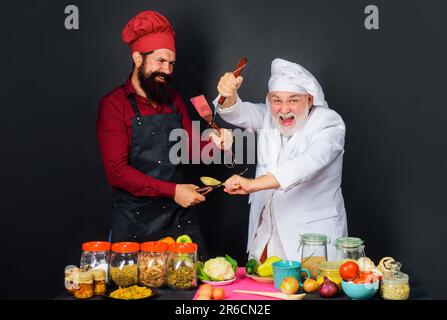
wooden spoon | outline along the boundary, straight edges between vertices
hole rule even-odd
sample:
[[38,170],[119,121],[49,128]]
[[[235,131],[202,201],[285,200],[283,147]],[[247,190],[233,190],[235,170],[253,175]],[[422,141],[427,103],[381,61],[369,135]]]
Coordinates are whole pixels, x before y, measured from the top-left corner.
[[264,296],[282,299],[287,300],[303,300],[306,295],[306,293],[300,294],[287,294],[280,292],[271,292],[257,291],[237,290],[233,290],[233,292],[240,293],[250,294]]

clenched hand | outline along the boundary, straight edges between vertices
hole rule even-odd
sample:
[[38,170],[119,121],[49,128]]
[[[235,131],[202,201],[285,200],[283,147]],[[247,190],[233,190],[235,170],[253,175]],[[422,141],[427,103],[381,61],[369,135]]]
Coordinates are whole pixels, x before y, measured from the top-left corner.
[[196,191],[199,187],[195,185],[191,184],[177,184],[175,190],[175,194],[174,201],[179,205],[185,208],[195,205],[201,202],[205,201],[205,197],[197,192]]

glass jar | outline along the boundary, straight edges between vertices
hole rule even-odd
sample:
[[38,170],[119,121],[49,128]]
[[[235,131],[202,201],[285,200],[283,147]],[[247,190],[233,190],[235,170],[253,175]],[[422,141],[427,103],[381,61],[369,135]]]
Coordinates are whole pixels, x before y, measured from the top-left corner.
[[92,269],[90,271],[93,277],[94,291],[94,295],[104,295],[106,291],[106,274],[104,270],[100,269]]
[[109,277],[108,273],[110,258],[110,253],[111,243],[104,241],[95,241],[91,242],[86,242],[82,244],[82,251],[80,264],[80,268],[85,271],[88,271],[92,269],[101,269],[105,271],[106,275],[106,282],[108,282]]
[[364,247],[363,242],[360,238],[348,237],[343,237],[337,239],[335,243],[336,251],[336,261],[343,261],[348,259],[357,260],[362,257],[365,257]]
[[72,295],[74,291],[73,284],[73,280],[74,274],[80,272],[80,270],[78,267],[71,265],[70,265],[66,267],[64,271],[64,282],[66,290],[69,295]]
[[323,234],[311,233],[306,233],[300,237],[300,241],[298,253],[301,247],[301,256],[302,268],[309,269],[311,276],[311,278],[315,280],[318,274],[318,270],[320,262],[327,261],[327,245],[330,241],[327,236]]
[[408,275],[400,271],[401,263],[394,261],[390,263],[390,272],[383,274],[380,292],[382,298],[388,300],[408,300],[410,292],[409,279]]
[[154,242],[146,242],[141,245],[141,250],[138,263],[139,279],[139,283],[146,286],[157,288],[164,286],[166,284],[167,266],[168,248],[169,246],[166,242],[156,241]]
[[168,285],[173,289],[191,289],[197,286],[196,270],[197,262],[197,244],[193,243],[174,243],[169,246],[167,281]]
[[93,280],[93,275],[88,271],[82,271],[73,274],[73,294],[75,298],[80,299],[87,299],[93,297],[94,293]]
[[342,263],[338,261],[324,261],[319,264],[319,267],[317,279],[317,280],[319,287],[324,282],[324,278],[326,277],[333,282],[336,283],[339,288],[340,291],[342,287],[342,279],[339,272],[340,267]]
[[120,242],[112,244],[112,252],[110,260],[110,271],[111,279],[116,286],[121,287],[127,287],[138,284],[138,259],[140,246],[139,243],[131,242]]

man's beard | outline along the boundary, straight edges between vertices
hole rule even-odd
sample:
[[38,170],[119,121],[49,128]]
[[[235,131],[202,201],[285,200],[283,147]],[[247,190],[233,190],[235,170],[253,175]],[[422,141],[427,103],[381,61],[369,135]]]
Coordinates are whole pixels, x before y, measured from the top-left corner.
[[[170,92],[169,83],[172,77],[162,72],[153,72],[149,74],[144,74],[145,64],[144,64],[138,68],[138,78],[140,86],[145,93],[147,97],[150,101],[155,103],[159,105],[167,104],[170,100]],[[165,82],[161,82],[156,79],[158,77],[162,77]]]
[[[277,128],[283,136],[290,137],[292,136],[306,124],[307,118],[309,114],[309,107],[307,104],[302,114],[298,117],[295,113],[291,112],[287,114],[279,113],[275,116],[271,115],[273,121]],[[294,125],[290,127],[282,125],[280,121],[280,117],[289,117],[291,116],[295,117],[294,118],[295,123]]]

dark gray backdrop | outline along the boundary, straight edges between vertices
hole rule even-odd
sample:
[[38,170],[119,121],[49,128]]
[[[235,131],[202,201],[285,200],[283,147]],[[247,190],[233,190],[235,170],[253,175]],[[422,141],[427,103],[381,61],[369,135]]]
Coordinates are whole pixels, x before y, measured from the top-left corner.
[[[3,147],[1,159],[1,241],[2,298],[52,298],[61,291],[63,284],[63,267],[68,264],[78,264],[83,241],[106,238],[110,225],[111,190],[106,181],[100,161],[95,134],[96,111],[100,97],[124,81],[130,71],[131,63],[129,49],[120,41],[120,33],[126,22],[140,10],[156,9],[168,17],[176,31],[178,62],[175,69],[175,86],[186,100],[203,92],[211,100],[216,94],[215,84],[223,72],[231,70],[242,55],[248,57],[249,62],[240,96],[252,102],[264,101],[271,59],[280,57],[300,63],[312,72],[321,83],[330,106],[343,116],[347,127],[343,187],[351,235],[365,239],[367,255],[377,261],[383,256],[392,256],[401,261],[405,270],[414,270],[432,297],[447,298],[442,288],[444,266],[447,262],[444,246],[446,218],[445,211],[446,150],[444,86],[446,69],[445,20],[446,5],[438,1],[284,1],[207,1],[203,0],[123,1],[16,1],[5,4],[1,10],[2,72],[0,139]],[[248,214],[247,199],[215,192],[198,208],[211,255],[230,254],[244,264]],[[235,172],[220,166],[193,166],[188,182],[197,183],[203,174],[224,178]],[[373,3],[380,8],[380,31],[366,31],[363,25],[365,6]],[[80,30],[67,31],[64,27],[64,7],[71,3],[80,8]],[[191,117],[198,118],[191,106]],[[254,166],[250,166],[250,174],[254,175]]]

